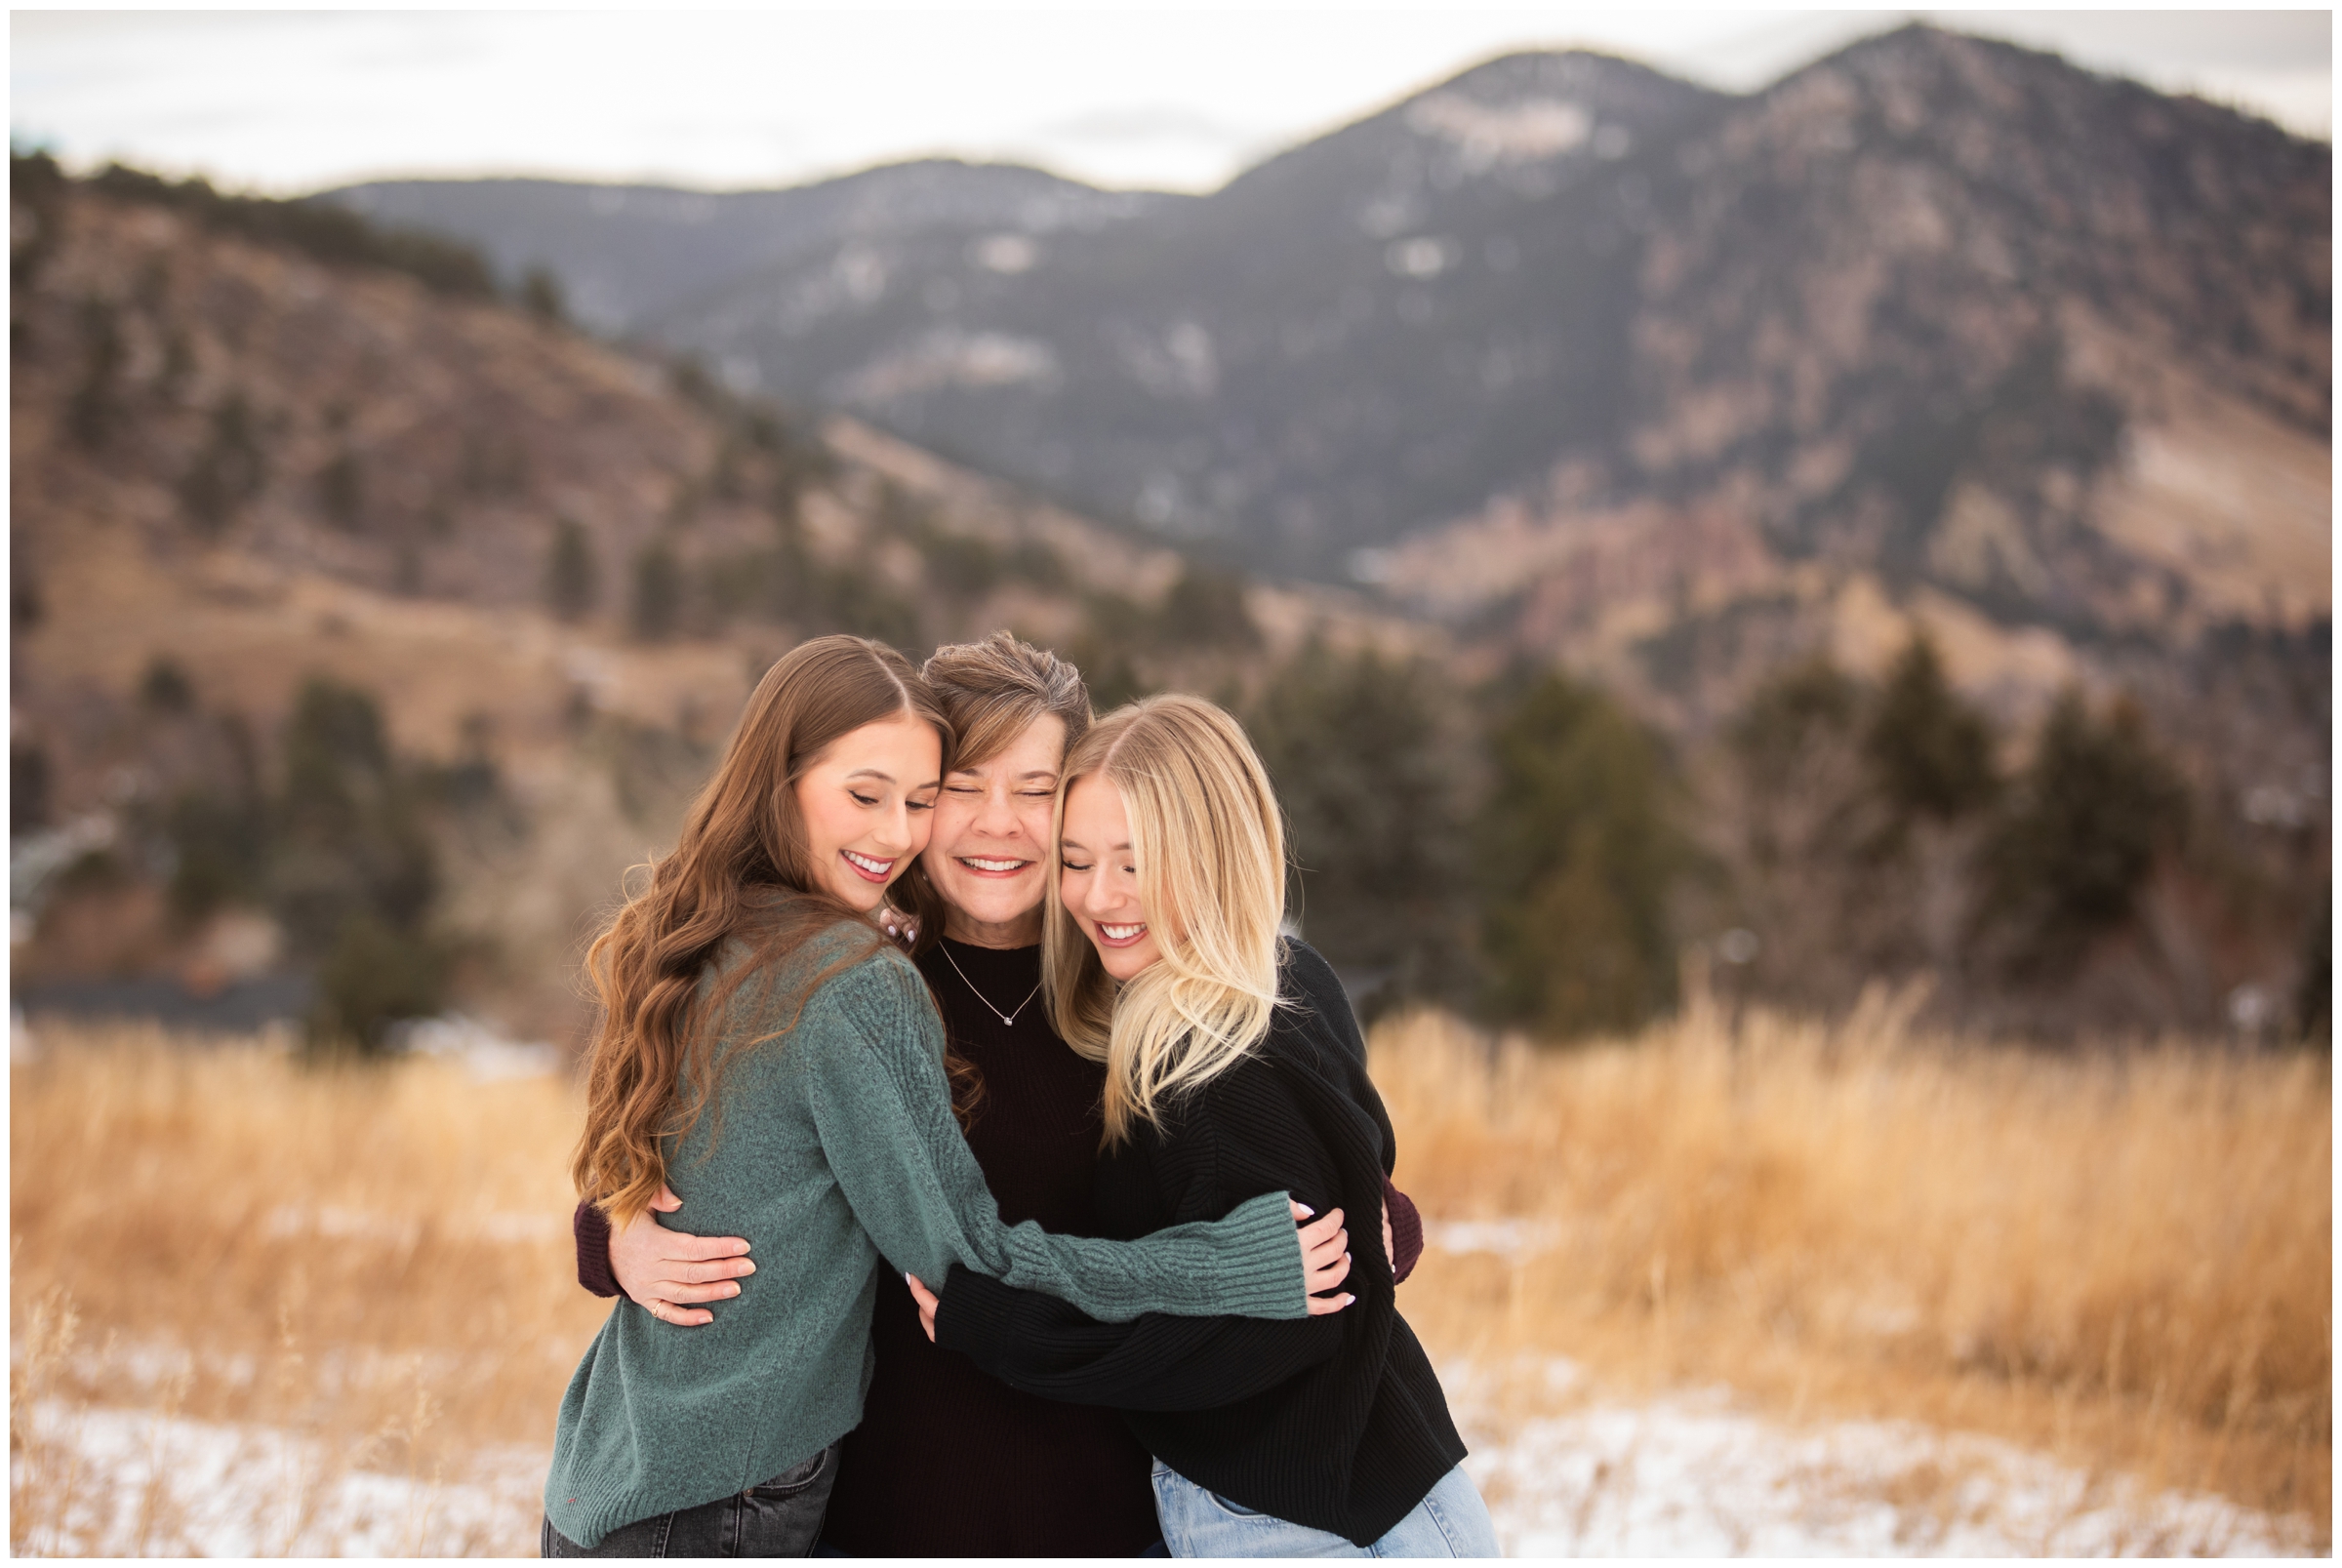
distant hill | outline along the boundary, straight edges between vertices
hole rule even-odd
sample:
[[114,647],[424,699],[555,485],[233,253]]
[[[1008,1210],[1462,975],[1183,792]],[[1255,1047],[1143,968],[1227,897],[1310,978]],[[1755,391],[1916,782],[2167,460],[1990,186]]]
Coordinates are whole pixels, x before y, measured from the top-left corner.
[[319,197],[386,223],[459,236],[482,248],[508,284],[541,267],[558,274],[576,319],[601,333],[629,335],[693,306],[700,296],[753,273],[855,241],[893,239],[936,228],[997,227],[1036,234],[1094,226],[1177,205],[1188,198],[1165,194],[1106,192],[1027,168],[935,159],[889,166],[792,189],[713,193],[654,185],[590,185],[545,180],[384,181],[339,188]]
[[[2173,374],[2278,431],[2320,437],[2330,398],[2330,149],[2205,102],[2171,98],[2014,47],[1916,26],[1854,46],[1745,100],[1717,95],[1599,55],[1523,55],[1496,60],[1268,163],[1202,200],[1114,199],[1024,173],[1050,202],[1025,209],[1018,172],[921,164],[856,177],[889,193],[853,228],[809,221],[723,284],[708,275],[755,247],[701,238],[721,213],[833,210],[852,181],[759,196],[648,199],[627,239],[609,223],[535,251],[596,299],[612,254],[660,258],[692,284],[627,320],[775,393],[850,409],[979,465],[1274,571],[1333,579],[1384,569],[1358,553],[1474,515],[1496,498],[1676,504],[1725,497],[1776,555],[1875,561],[1900,580],[1928,579],[2004,618],[2103,622],[2107,562],[2090,589],[2041,587],[2034,490],[2103,478],[2137,461],[2123,434],[2158,424]],[[550,187],[523,185],[499,218],[499,187],[449,188],[399,212],[515,255],[505,233],[540,221]],[[1977,543],[1972,519],[1936,540],[1981,440],[2028,542],[2019,552]],[[1983,431],[1994,418],[2041,432],[2028,453]],[[621,196],[572,188],[573,209]]]

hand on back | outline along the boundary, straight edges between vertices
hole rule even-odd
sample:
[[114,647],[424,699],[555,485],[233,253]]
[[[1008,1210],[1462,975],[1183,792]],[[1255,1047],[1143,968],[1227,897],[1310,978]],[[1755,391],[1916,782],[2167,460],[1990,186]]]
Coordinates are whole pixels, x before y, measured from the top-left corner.
[[[611,1235],[609,1252],[613,1275],[626,1295],[665,1323],[693,1327],[713,1321],[711,1312],[693,1304],[730,1299],[740,1294],[739,1278],[754,1272],[755,1265],[747,1257],[750,1244],[739,1237],[703,1238],[662,1226],[649,1212]],[[681,1200],[665,1186],[650,1207],[661,1214],[680,1210]]]

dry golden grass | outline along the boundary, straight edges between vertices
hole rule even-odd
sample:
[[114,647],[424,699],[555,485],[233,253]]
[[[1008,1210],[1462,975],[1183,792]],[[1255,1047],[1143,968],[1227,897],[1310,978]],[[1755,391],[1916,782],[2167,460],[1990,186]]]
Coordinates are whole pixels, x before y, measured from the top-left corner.
[[1753,1013],[1733,1027],[1700,1005],[1636,1040],[1559,1053],[1490,1041],[1440,1016],[1398,1021],[1375,1032],[1373,1067],[1399,1133],[1399,1181],[1430,1216],[1541,1221],[1542,1252],[1439,1256],[1401,1293],[1403,1310],[1436,1354],[1493,1363],[1525,1351],[1566,1353],[1609,1381],[1650,1387],[1719,1381],[1789,1414],[1903,1418],[2011,1438],[2083,1467],[2307,1517],[2322,1543],[2331,1541],[2331,1095],[2325,1062],[2184,1048],[2047,1057],[1920,1036],[1907,1027],[1908,1009],[1878,995],[1838,1028]]
[[[38,1059],[12,1068],[12,1448],[19,1460],[12,1543],[68,1511],[62,1460],[25,1442],[26,1411],[39,1402],[171,1409],[189,1419],[279,1428],[308,1439],[328,1467],[458,1479],[484,1446],[516,1443],[549,1448],[559,1390],[607,1308],[574,1285],[563,1157],[581,1113],[574,1087],[555,1077],[480,1084],[439,1060],[312,1070],[268,1044],[190,1045],[144,1031],[77,1031],[44,1023]],[[534,1551],[530,1537],[472,1543],[481,1549]],[[80,1543],[101,1552],[131,1549],[117,1540]]]
[[[2050,1059],[1914,1037],[1888,1007],[1833,1029],[1753,1015],[1735,1031],[1698,1008],[1635,1042],[1555,1054],[1489,1043],[1448,1020],[1417,1017],[1376,1030],[1375,1068],[1400,1131],[1401,1181],[1435,1220],[1512,1217],[1548,1226],[1552,1250],[1520,1258],[1436,1252],[1401,1296],[1409,1318],[1441,1359],[1564,1353],[1623,1389],[1719,1381],[1783,1414],[1894,1416],[2006,1436],[2087,1467],[2306,1515],[2329,1541],[2330,1112],[2323,1064],[2187,1050]],[[296,1490],[314,1498],[343,1471],[457,1481],[548,1445],[560,1388],[606,1308],[573,1285],[563,1167],[580,1102],[565,1080],[478,1083],[435,1060],[318,1071],[268,1044],[197,1045],[146,1032],[36,1024],[40,1054],[12,1068],[12,1545],[81,1551],[185,1550],[184,1501],[157,1487],[113,1508],[111,1533],[71,1529],[76,1495],[101,1485],[40,1415],[129,1408],[296,1435],[323,1457]],[[394,1536],[445,1549],[530,1553],[529,1520],[510,1518],[467,1535]],[[254,1549],[283,1549],[299,1538],[297,1517]]]

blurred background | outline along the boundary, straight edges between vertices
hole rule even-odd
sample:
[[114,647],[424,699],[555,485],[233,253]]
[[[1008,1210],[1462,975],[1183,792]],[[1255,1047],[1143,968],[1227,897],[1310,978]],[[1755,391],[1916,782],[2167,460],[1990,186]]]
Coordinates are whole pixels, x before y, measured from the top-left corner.
[[1003,625],[1075,660],[1101,708],[1156,689],[1203,692],[1244,718],[1292,821],[1296,924],[1339,968],[1365,1019],[1434,1251],[1400,1302],[1437,1355],[1513,1550],[2330,1550],[2331,23],[2328,13],[1577,14],[16,14],[12,30],[12,1541],[20,1551],[527,1551],[558,1388],[601,1312],[565,1281],[580,953],[636,863],[661,851],[763,668],[804,635],[845,629],[925,652]]

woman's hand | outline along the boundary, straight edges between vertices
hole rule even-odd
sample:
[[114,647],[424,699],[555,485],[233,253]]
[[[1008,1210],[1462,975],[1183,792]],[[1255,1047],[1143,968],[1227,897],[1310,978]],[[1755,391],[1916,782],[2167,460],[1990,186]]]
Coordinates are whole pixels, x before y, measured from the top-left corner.
[[[753,1273],[756,1266],[747,1257],[750,1243],[740,1237],[704,1238],[664,1227],[647,1212],[612,1235],[608,1249],[614,1277],[627,1296],[664,1322],[679,1326],[699,1326],[712,1321],[712,1312],[688,1305],[739,1296],[737,1278]],[[682,1206],[681,1200],[665,1186],[649,1207],[660,1213],[672,1213]]]
[[[1309,1315],[1326,1315],[1341,1310],[1355,1301],[1353,1293],[1322,1298],[1319,1293],[1333,1289],[1347,1277],[1351,1265],[1346,1228],[1342,1228],[1343,1211],[1335,1207],[1323,1217],[1301,1226],[1299,1233],[1302,1246]],[[1309,1220],[1314,1211],[1297,1201],[1289,1201],[1296,1222]]]
[[877,921],[884,933],[906,951],[910,950],[916,943],[918,924],[908,914],[895,908],[892,905],[882,905],[876,914]]
[[913,1275],[907,1272],[904,1277],[918,1307],[920,1323],[931,1343],[936,1339],[935,1319],[940,1303],[939,1298],[925,1287],[922,1282]]

